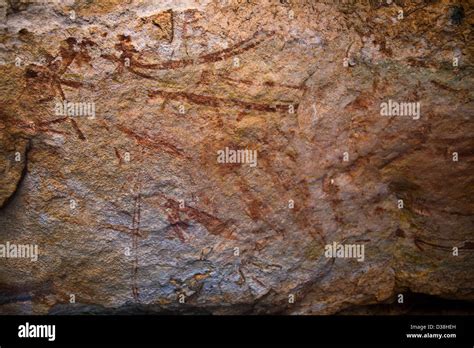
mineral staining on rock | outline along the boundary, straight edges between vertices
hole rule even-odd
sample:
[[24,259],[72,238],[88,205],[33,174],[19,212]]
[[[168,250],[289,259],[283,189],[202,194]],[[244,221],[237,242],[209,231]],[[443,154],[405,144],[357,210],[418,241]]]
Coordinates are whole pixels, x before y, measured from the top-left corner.
[[157,15],[152,16],[152,18],[141,18],[145,23],[150,22],[156,27],[157,32],[156,36],[157,40],[167,40],[170,44],[173,40],[173,13],[171,9],[166,11],[158,13]]
[[[324,1],[279,2],[175,1],[158,2],[78,1],[61,4],[29,4],[13,1],[3,6],[0,58],[0,244],[38,245],[38,261],[2,257],[0,268],[0,313],[106,313],[129,312],[237,314],[241,313],[332,314],[383,303],[397,304],[398,295],[410,292],[468,301],[474,300],[473,216],[472,81],[473,72],[472,5],[462,1],[455,5],[447,1],[334,4]],[[227,149],[255,152],[255,166],[246,161],[218,160],[218,153]],[[325,248],[336,245],[349,246],[356,254],[325,255]],[[56,105],[66,105],[60,115]]]

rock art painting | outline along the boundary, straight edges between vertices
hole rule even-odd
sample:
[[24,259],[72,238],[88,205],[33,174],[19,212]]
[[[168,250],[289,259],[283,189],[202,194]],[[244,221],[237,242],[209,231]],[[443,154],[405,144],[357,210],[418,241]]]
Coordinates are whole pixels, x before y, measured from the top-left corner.
[[417,297],[428,296],[433,303],[456,301],[464,306],[446,309],[448,313],[474,313],[474,240],[473,7],[470,1],[229,1],[207,0],[141,1],[10,1],[0,1],[0,314],[115,314],[119,313],[228,314],[406,314],[426,312],[417,306]]

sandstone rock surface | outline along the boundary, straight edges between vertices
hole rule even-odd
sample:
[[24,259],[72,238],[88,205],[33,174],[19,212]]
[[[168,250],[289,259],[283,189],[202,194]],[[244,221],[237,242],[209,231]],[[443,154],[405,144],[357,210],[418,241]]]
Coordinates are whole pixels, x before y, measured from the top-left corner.
[[[0,314],[95,313],[332,314],[373,304],[396,303],[397,295],[410,292],[457,300],[474,301],[474,250],[473,33],[473,6],[467,1],[404,1],[337,4],[327,1],[80,1],[37,5],[14,1],[4,3],[0,52],[0,243],[38,244],[40,254],[37,262],[18,258],[0,258]],[[257,165],[218,163],[216,153],[224,148],[257,150]],[[325,257],[325,246],[334,242],[364,245],[364,260]],[[381,105],[390,101],[420,103],[420,116],[381,116]],[[57,110],[65,102],[94,104],[94,115],[68,115]]]

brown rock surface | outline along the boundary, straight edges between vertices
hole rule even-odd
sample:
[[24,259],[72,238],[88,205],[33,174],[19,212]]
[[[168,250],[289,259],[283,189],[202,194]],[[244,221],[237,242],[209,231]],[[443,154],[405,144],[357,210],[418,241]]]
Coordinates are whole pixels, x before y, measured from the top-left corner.
[[[37,263],[26,259],[0,258],[0,313],[164,312],[330,314],[375,304],[396,302],[397,293],[415,292],[453,300],[474,301],[473,143],[473,7],[466,1],[400,1],[347,5],[313,1],[175,1],[154,2],[78,1],[57,5],[26,4],[15,1],[5,4],[4,28],[0,40],[0,243],[38,244],[40,254]],[[217,152],[226,148],[257,150],[257,165],[217,163]],[[325,246],[334,242],[364,245],[365,260],[325,257]],[[420,103],[420,116],[381,116],[381,104],[390,101]],[[56,103],[94,103],[96,117],[59,115]]]

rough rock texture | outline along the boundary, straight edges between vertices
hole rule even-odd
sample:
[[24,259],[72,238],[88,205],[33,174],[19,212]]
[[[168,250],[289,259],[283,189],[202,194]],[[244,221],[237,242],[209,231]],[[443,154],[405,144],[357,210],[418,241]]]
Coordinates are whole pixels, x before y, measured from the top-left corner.
[[[0,243],[38,244],[40,256],[36,263],[28,259],[0,258],[0,313],[255,313],[328,314],[370,309],[370,305],[393,303],[396,308],[398,293],[419,293],[452,300],[474,301],[474,233],[473,50],[473,7],[466,1],[323,2],[319,1],[80,1],[44,5],[13,1],[2,4],[0,46]],[[217,151],[225,148],[258,150],[258,165],[224,164],[217,162]],[[365,245],[365,260],[325,257],[325,246],[334,242]],[[390,101],[421,103],[421,117],[381,116],[381,104]],[[56,104],[61,101],[95,103],[95,117],[57,115]]]

